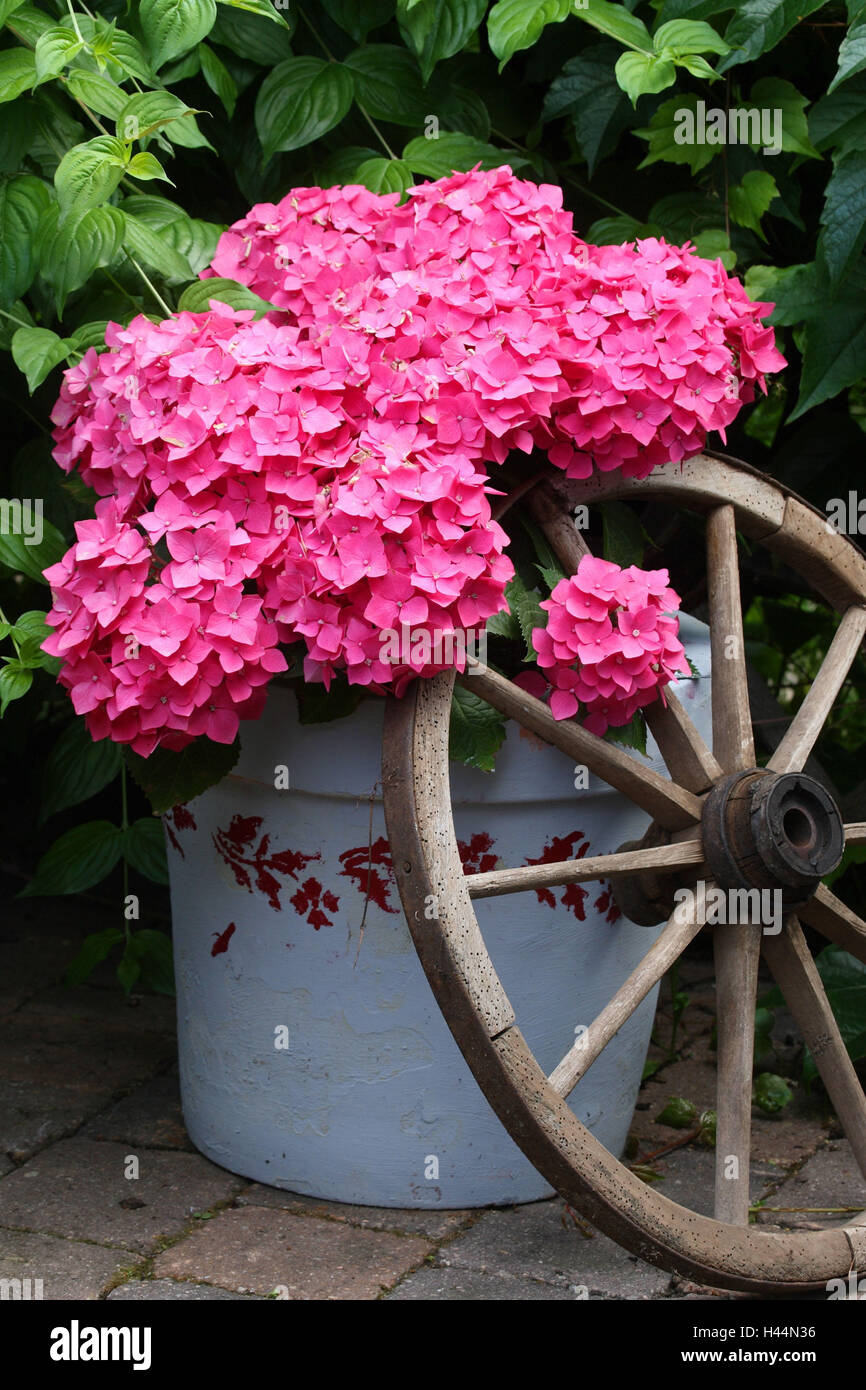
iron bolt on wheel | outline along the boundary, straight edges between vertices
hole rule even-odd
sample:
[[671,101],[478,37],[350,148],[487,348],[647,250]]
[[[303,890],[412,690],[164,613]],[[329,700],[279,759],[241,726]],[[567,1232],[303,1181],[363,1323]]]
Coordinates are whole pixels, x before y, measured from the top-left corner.
[[[402,700],[389,699],[383,755],[385,810],[399,890],[416,948],[446,1020],[486,1097],[513,1138],[551,1185],[608,1235],[645,1260],[718,1286],[760,1293],[806,1292],[866,1266],[866,1212],[844,1226],[816,1232],[777,1232],[747,1224],[754,1019],[759,959],[762,952],[810,1049],[864,1176],[866,1172],[866,1099],[843,1041],[798,919],[866,963],[866,925],[819,881],[839,862],[845,845],[866,842],[866,823],[845,825],[827,790],[802,771],[866,633],[866,559],[848,540],[830,529],[821,515],[771,479],[730,458],[705,453],[636,481],[601,474],[577,483],[553,478],[527,495],[527,502],[568,572],[573,572],[586,549],[570,518],[573,505],[655,495],[705,515],[712,666],[713,748],[709,750],[674,694],[646,709],[648,721],[669,772],[668,779],[571,721],[556,722],[545,704],[485,667],[468,676],[472,691],[620,791],[653,817],[652,833],[636,848],[554,864],[513,868],[465,877],[459,856],[449,796],[448,737],[453,672],[416,683]],[[643,1183],[599,1143],[566,1104],[567,1096],[633,1011],[706,924],[697,894],[692,907],[675,910],[647,953],[581,1038],[547,1077],[529,1050],[486,949],[472,899],[601,878],[612,879],[629,902],[642,900],[649,918],[671,888],[701,875],[709,886],[782,889],[785,927],[775,936],[749,920],[714,931],[718,1057],[715,1217],[685,1209]],[[781,557],[842,615],[820,672],[765,769],[757,767],[747,686],[736,534],[738,530]],[[423,905],[432,893],[438,898],[439,920],[427,920]],[[739,1178],[726,1177],[725,1159],[736,1155]]]

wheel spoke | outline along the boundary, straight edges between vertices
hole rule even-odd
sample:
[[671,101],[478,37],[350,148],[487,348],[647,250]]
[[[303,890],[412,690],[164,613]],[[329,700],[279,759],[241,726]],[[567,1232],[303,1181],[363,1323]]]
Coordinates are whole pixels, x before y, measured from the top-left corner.
[[536,865],[527,865],[465,876],[470,898],[484,898],[523,891],[607,878],[644,871],[658,871],[700,864],[704,861],[701,841],[697,839],[651,848]]
[[821,884],[807,903],[798,909],[799,917],[826,937],[866,964],[866,923],[854,913],[825,885]]
[[725,505],[712,510],[707,519],[707,558],[712,668],[713,752],[724,769],[731,772],[753,767],[755,759],[746,670],[740,591],[735,512],[733,506]]
[[459,682],[502,712],[582,764],[614,788],[622,792],[667,829],[683,829],[700,819],[702,804],[693,793],[672,783],[651,769],[646,768],[613,744],[590,733],[571,720],[557,721],[544,703],[480,663],[469,659],[466,674],[458,677]]
[[855,844],[866,843],[866,822],[846,824],[844,828],[846,846]]
[[610,1001],[565,1055],[549,1077],[550,1084],[560,1096],[567,1097],[601,1052],[665,973],[702,928],[704,919],[698,908],[697,900],[693,898],[690,904],[679,904],[651,948]]
[[715,1215],[717,1220],[744,1226],[748,1224],[749,1198],[751,1109],[755,1006],[760,948],[760,928],[750,922],[715,927],[714,944],[716,984],[717,1059],[717,1119],[715,1185]]
[[844,614],[817,675],[792,722],[768,763],[769,770],[781,773],[802,770],[848,673],[866,633],[866,607],[852,606]]
[[543,483],[532,490],[527,499],[527,507],[540,527],[567,573],[572,574],[576,572],[581,559],[591,554],[590,548],[578,531],[573,520],[564,509],[564,505],[549,484]]
[[723,770],[701,736],[676,694],[669,687],[665,692],[665,706],[658,700],[645,708],[647,723],[658,745],[671,777],[680,785],[696,793],[704,792],[723,774]]
[[816,966],[796,917],[790,917],[780,935],[763,939],[764,954],[815,1062],[862,1172],[866,1178],[866,1098],[838,1027]]

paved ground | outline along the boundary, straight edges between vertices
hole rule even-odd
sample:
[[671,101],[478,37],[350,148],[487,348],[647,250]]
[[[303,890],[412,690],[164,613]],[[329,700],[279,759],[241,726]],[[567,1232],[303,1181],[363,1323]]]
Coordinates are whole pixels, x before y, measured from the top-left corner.
[[[560,1199],[480,1212],[421,1212],[341,1206],[259,1186],[220,1169],[194,1151],[183,1128],[174,1069],[174,1001],[152,996],[124,1000],[105,969],[92,985],[66,990],[58,981],[83,932],[80,905],[54,901],[24,908],[0,934],[0,1279],[41,1280],[44,1298],[129,1300],[352,1299],[441,1300],[703,1299],[730,1296],[690,1284],[640,1262],[575,1218]],[[694,1144],[671,1148],[683,1135],[656,1120],[670,1095],[684,1096],[701,1107],[712,1104],[714,1073],[711,1039],[713,996],[708,966],[698,957],[686,963],[678,986],[690,996],[672,1053],[670,1009],[661,1004],[652,1057],[663,1064],[641,1091],[628,1155],[667,1196],[706,1212],[712,1185],[712,1152]],[[757,1220],[810,1228],[850,1220],[850,1212],[866,1206],[866,1187],[826,1102],[798,1091],[784,1117],[757,1119],[752,1185]],[[784,1066],[797,1045],[787,1018],[777,1015],[775,1065]]]

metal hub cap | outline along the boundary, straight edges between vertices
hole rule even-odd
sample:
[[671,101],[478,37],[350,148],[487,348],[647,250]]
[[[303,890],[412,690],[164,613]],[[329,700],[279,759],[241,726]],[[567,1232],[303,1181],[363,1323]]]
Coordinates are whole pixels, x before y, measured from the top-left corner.
[[706,798],[702,820],[703,843],[707,862],[721,888],[780,888],[787,904],[803,903],[814,892],[823,877],[840,863],[844,847],[844,830],[841,815],[831,796],[818,781],[802,773],[777,774],[755,769],[721,778]]

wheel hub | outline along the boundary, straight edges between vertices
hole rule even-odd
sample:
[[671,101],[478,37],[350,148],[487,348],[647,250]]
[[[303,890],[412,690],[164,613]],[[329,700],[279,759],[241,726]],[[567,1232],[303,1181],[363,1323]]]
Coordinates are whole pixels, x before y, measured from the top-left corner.
[[702,820],[702,835],[706,860],[720,888],[781,889],[786,906],[803,902],[814,892],[823,877],[840,863],[844,848],[843,819],[831,796],[818,781],[802,773],[775,774],[758,768],[720,778],[706,798]]

